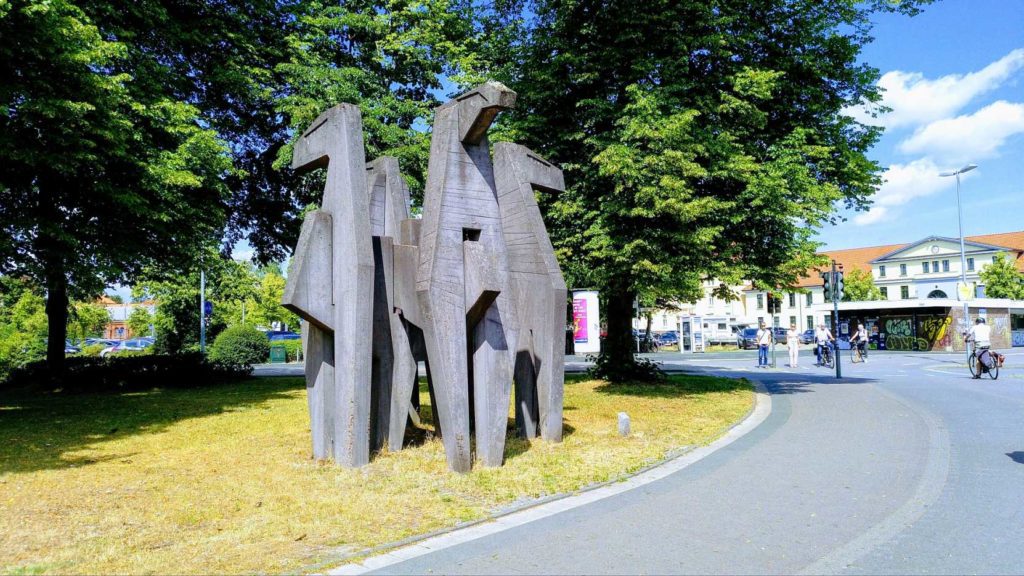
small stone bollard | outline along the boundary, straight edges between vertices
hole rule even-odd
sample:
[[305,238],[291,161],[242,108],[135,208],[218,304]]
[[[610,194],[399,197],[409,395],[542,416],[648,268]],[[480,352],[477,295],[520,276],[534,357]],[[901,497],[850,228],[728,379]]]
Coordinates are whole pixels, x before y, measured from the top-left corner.
[[621,436],[625,437],[630,435],[630,418],[628,414],[624,412],[618,412],[618,431]]

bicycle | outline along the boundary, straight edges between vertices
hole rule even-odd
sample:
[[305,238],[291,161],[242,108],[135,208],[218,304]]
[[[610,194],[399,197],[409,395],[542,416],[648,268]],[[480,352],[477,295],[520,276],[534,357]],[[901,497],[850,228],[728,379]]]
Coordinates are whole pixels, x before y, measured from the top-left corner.
[[821,365],[830,368],[834,368],[834,361],[832,347],[831,343],[826,343],[828,344],[823,345],[821,351]]
[[972,342],[971,349],[971,353],[968,362],[968,367],[972,377],[978,377],[980,370],[988,374],[991,379],[998,379],[999,371],[999,363],[996,359],[994,353],[988,350],[988,362],[985,363],[984,370],[980,364],[980,358],[976,348]]
[[862,350],[858,343],[851,343],[851,362],[854,363],[863,362],[866,358],[866,351]]

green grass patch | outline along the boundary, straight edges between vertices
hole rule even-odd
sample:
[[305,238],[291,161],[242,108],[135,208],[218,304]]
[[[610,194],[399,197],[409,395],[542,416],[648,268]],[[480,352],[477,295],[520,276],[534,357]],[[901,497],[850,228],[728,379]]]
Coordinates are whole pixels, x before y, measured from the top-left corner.
[[[667,383],[655,385],[618,385],[568,376],[565,395],[565,440],[559,444],[510,438],[506,445],[506,464],[500,468],[477,467],[468,475],[447,472],[442,445],[426,430],[410,431],[411,446],[398,453],[381,453],[365,468],[349,470],[311,460],[305,386],[300,378],[258,379],[204,388],[104,394],[0,395],[0,573],[236,573],[301,571],[337,556],[340,551],[354,551],[473,520],[532,498],[571,491],[641,469],[683,446],[707,444],[750,411],[754,393],[746,381],[699,376],[672,376]],[[617,412],[630,413],[633,433],[628,439],[617,435]],[[422,413],[429,428],[429,397],[422,388]]]

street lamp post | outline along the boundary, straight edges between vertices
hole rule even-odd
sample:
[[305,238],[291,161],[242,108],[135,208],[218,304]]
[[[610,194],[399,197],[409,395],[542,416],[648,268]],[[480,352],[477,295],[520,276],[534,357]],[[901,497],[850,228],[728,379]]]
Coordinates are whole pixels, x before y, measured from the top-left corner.
[[[969,301],[963,293],[967,290],[965,246],[962,222],[962,207],[960,191],[960,175],[978,167],[974,164],[968,164],[958,170],[950,172],[944,172],[939,174],[940,177],[950,177],[952,176],[956,178],[956,186],[958,210],[958,222],[960,249],[961,265],[961,286],[958,290],[958,298],[963,301],[963,315],[965,326],[969,329]],[[969,363],[970,352],[965,345],[965,359]]]

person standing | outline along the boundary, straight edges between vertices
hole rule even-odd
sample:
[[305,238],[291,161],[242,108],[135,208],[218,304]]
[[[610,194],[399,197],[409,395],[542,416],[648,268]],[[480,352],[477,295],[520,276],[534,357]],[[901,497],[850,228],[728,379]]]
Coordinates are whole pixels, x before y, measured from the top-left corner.
[[789,354],[790,363],[789,364],[791,368],[798,368],[799,342],[799,335],[795,324],[792,324],[787,332],[787,343]]
[[758,367],[768,367],[768,349],[772,341],[773,336],[772,331],[765,326],[763,322],[762,322],[757,333],[758,351]]

